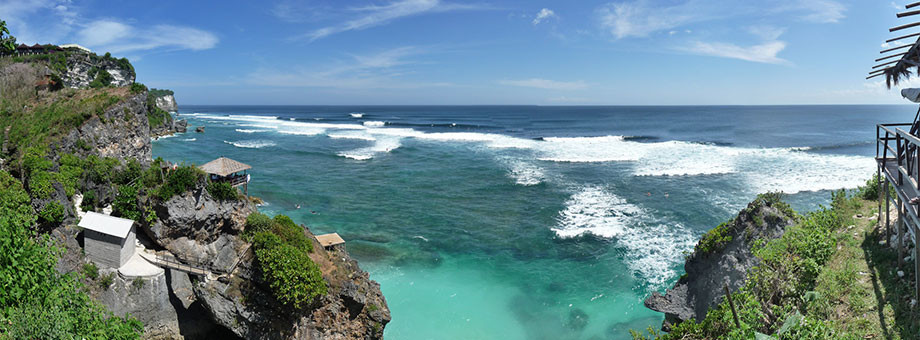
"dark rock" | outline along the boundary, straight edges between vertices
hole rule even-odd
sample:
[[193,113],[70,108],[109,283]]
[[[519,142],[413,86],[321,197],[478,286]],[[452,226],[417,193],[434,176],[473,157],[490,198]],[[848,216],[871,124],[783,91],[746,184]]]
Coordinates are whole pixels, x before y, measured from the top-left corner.
[[793,217],[788,215],[780,208],[759,200],[753,202],[728,224],[729,234],[732,238],[721,251],[706,253],[696,251],[688,257],[685,266],[686,276],[682,277],[676,284],[663,295],[655,291],[644,302],[645,306],[653,310],[665,313],[665,320],[661,329],[667,331],[677,324],[690,319],[702,320],[710,308],[719,304],[724,296],[724,284],[728,284],[730,290],[734,291],[742,285],[748,271],[759,264],[759,259],[752,252],[751,248],[756,240],[770,240],[780,237],[784,232],[786,227],[794,223]]
[[169,283],[170,289],[185,309],[190,309],[191,304],[195,302],[195,297],[191,282],[187,273],[171,269],[169,269],[170,278]]
[[187,127],[188,123],[187,120],[182,119],[184,120],[179,120],[175,121],[174,126],[174,131],[179,133],[183,133],[187,132]]
[[195,129],[195,131],[198,133],[203,133],[205,130],[204,126],[200,126]]

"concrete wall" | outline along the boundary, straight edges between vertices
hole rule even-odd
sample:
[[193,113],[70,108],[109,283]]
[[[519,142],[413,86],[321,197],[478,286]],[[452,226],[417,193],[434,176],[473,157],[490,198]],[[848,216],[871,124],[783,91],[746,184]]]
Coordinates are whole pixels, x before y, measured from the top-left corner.
[[136,238],[135,234],[133,226],[131,230],[123,241],[120,246],[121,246],[120,262],[122,265],[128,261],[135,252],[135,238]]
[[[123,239],[113,236],[86,229],[84,232],[84,249],[87,256],[94,262],[114,268],[119,268],[124,262],[122,261],[123,245],[127,239]],[[133,231],[128,235],[131,240],[130,247],[132,252],[134,248],[134,234]]]

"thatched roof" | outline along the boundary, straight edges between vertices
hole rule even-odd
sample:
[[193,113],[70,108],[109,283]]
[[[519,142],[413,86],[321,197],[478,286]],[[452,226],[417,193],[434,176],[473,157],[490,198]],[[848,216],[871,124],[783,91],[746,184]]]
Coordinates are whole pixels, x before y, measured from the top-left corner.
[[203,171],[209,174],[213,174],[221,176],[226,176],[241,171],[251,169],[251,166],[225,157],[221,157],[198,167]]
[[[875,65],[867,78],[868,79],[884,75],[886,79],[886,84],[888,88],[899,83],[899,81],[908,79],[915,72],[920,76],[920,36],[920,32],[898,36],[887,40],[884,46],[893,43],[892,47],[880,51],[881,54],[890,53],[894,53],[874,60],[877,62],[886,61],[882,63]],[[889,32],[896,32],[901,30],[920,26],[920,22],[914,22],[894,27],[889,29]],[[920,8],[896,14],[898,18],[911,17],[920,14]],[[920,2],[907,4],[904,8],[909,9],[920,6]],[[908,43],[903,43],[902,39],[917,38],[914,40],[908,40]],[[917,71],[911,71],[911,67],[917,67]]]

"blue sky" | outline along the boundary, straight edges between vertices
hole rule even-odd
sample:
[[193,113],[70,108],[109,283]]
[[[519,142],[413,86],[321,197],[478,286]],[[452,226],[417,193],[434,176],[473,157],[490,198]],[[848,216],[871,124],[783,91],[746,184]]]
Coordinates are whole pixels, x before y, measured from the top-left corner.
[[552,105],[789,104],[904,103],[895,90],[886,90],[879,78],[864,80],[884,40],[893,36],[886,29],[909,21],[894,18],[904,2],[844,0],[678,1],[453,1],[441,0],[269,1],[158,1],[0,0],[0,18],[7,21],[14,36],[26,43],[78,43],[101,53],[107,51],[130,58],[138,71],[138,80],[152,87],[174,89],[180,104],[523,104]]

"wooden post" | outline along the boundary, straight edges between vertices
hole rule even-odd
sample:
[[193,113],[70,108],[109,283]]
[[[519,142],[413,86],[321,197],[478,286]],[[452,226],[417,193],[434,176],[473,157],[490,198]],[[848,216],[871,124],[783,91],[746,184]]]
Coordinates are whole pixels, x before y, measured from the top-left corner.
[[920,229],[916,226],[913,227],[914,235],[914,244],[915,250],[913,258],[915,269],[915,297],[920,301],[920,259],[920,244],[918,244],[918,239],[920,239]]
[[885,185],[885,193],[884,191],[885,199],[885,233],[886,237],[885,244],[889,246],[891,234],[890,225],[890,202],[891,198],[889,192],[890,194],[890,182],[886,176]]
[[904,227],[905,223],[904,218],[906,217],[904,213],[905,212],[904,205],[899,195],[897,200],[898,208],[898,220],[897,224],[898,246],[898,259],[897,263],[899,269],[903,267],[904,247],[905,232]]
[[736,327],[740,328],[741,327],[737,314],[736,310],[727,281],[724,285],[724,287],[726,294],[732,313]]

